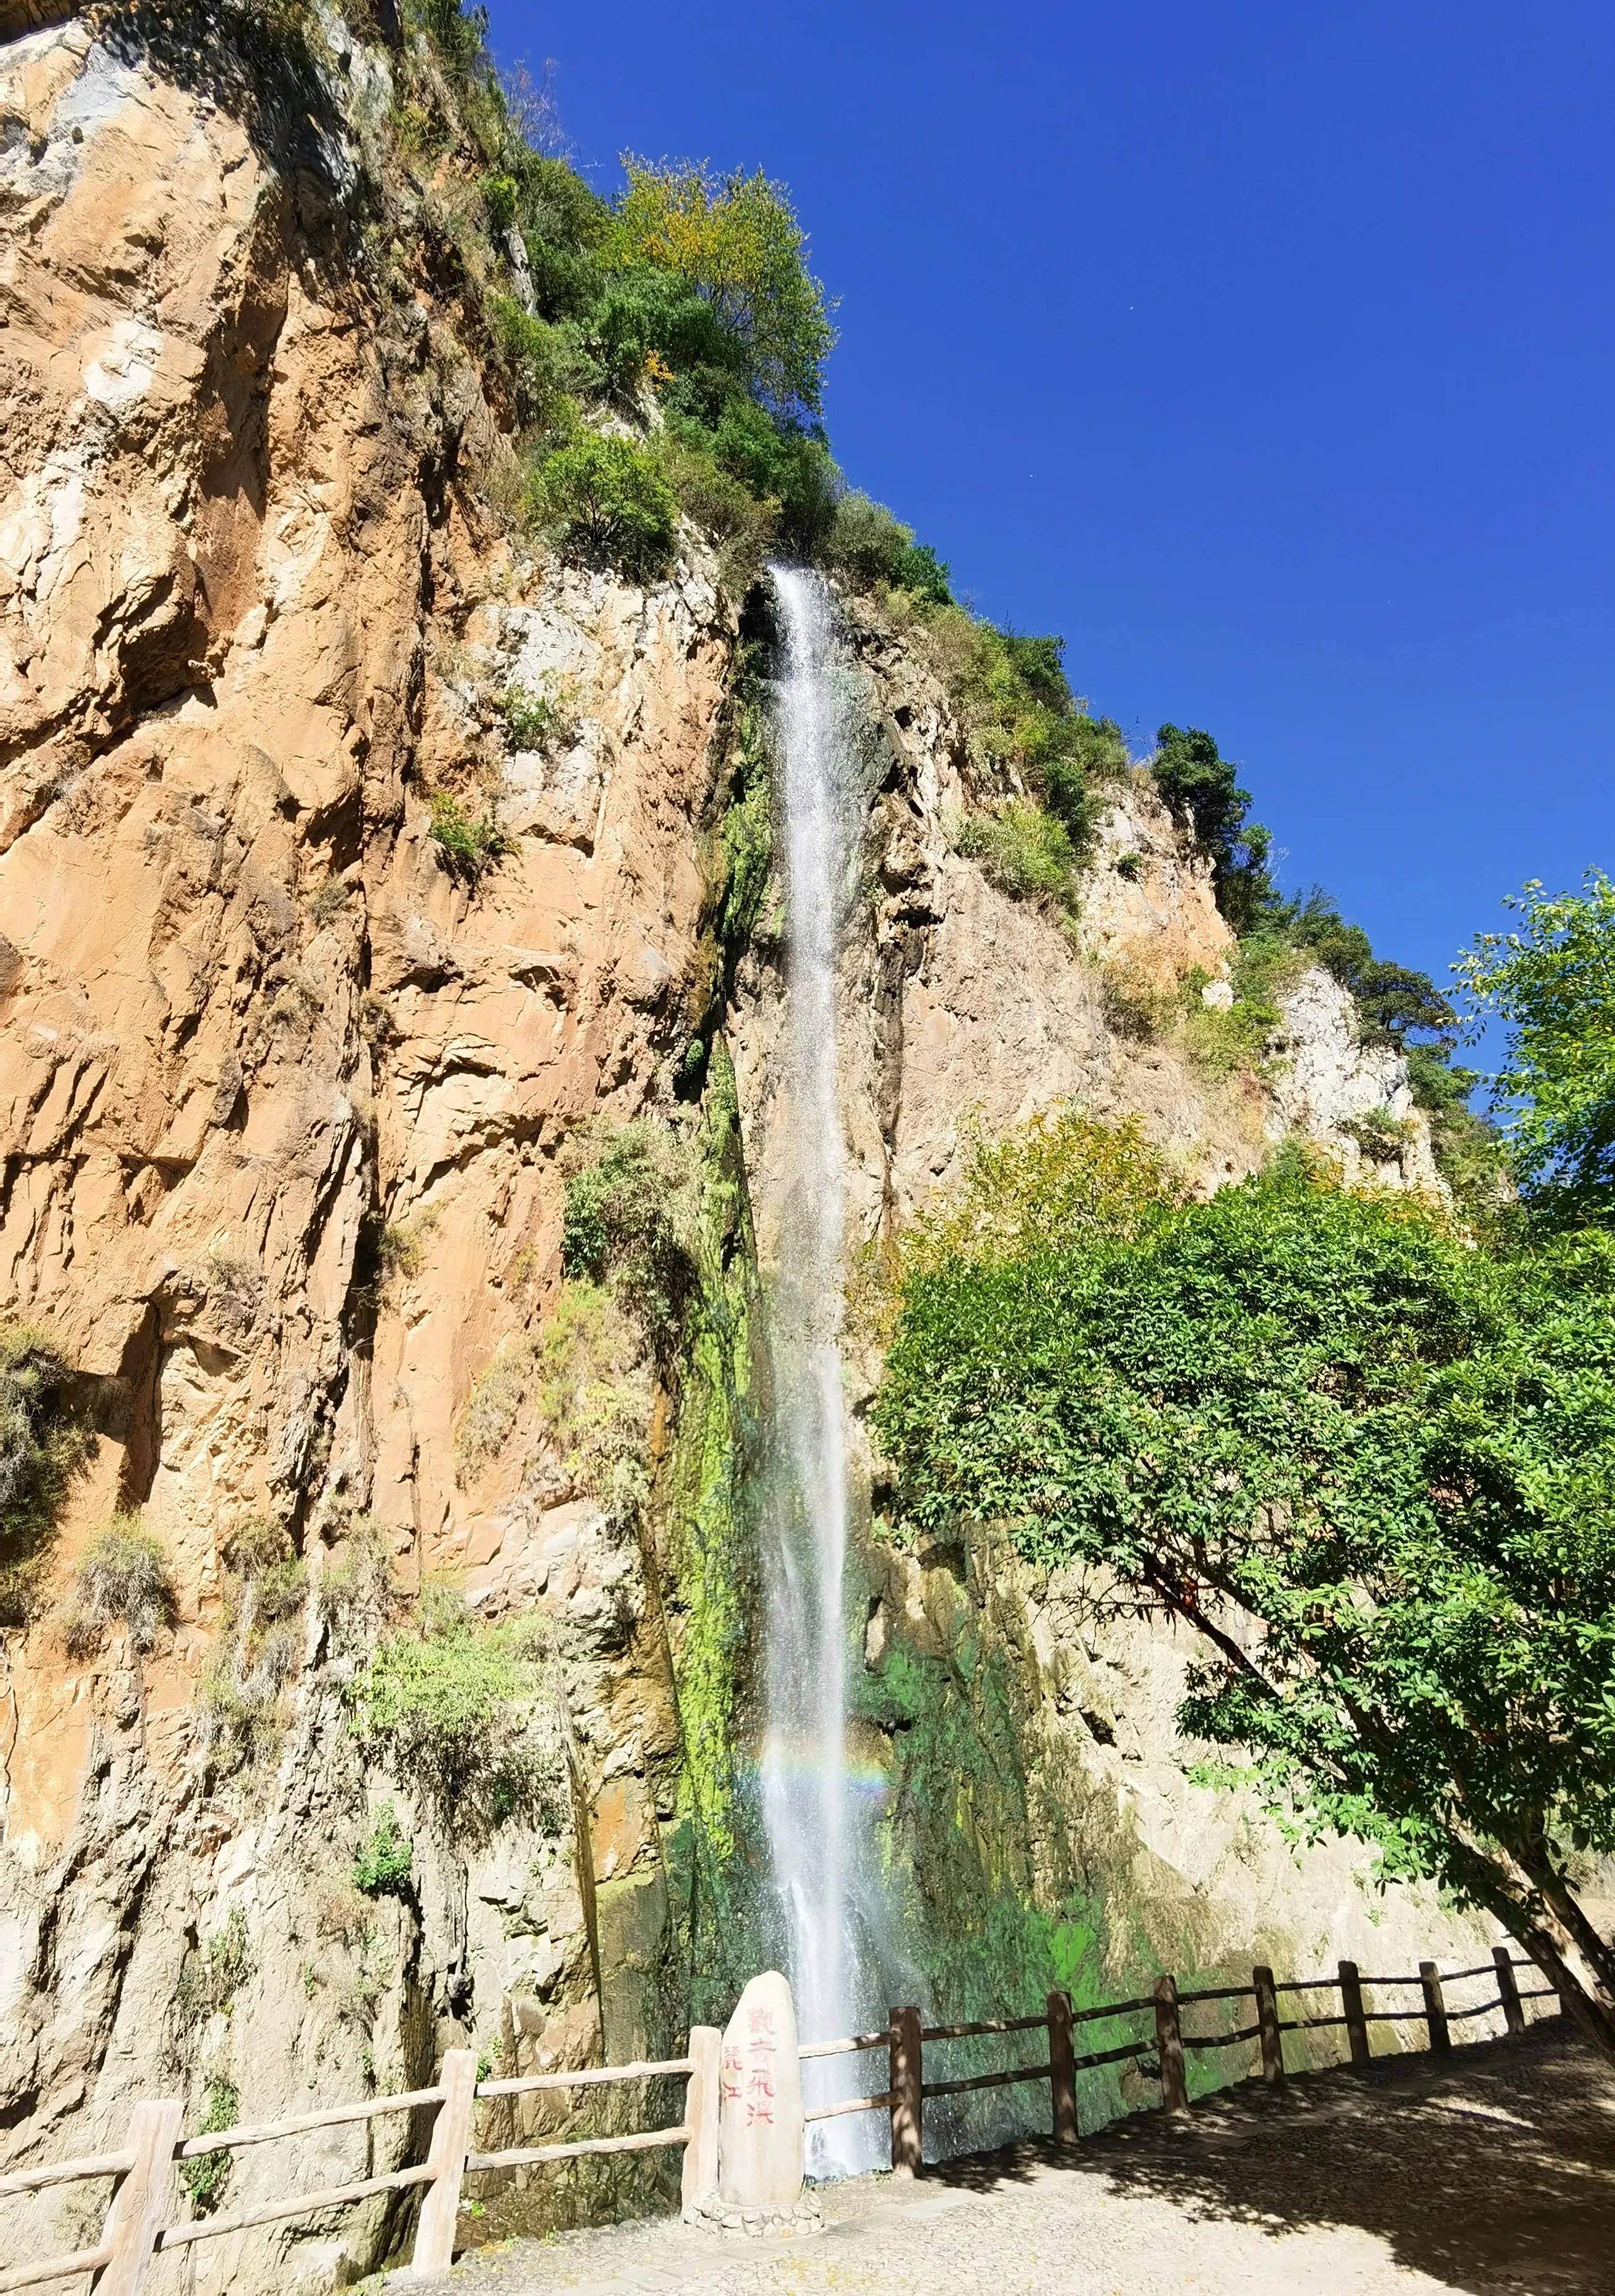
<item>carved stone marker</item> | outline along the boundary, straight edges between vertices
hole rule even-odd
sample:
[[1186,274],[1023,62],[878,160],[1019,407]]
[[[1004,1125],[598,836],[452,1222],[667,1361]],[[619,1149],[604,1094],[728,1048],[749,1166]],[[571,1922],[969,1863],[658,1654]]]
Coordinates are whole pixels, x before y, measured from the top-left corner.
[[724,2035],[720,2064],[718,2199],[742,2210],[790,2210],[801,2197],[804,2160],[804,2116],[796,2023],[791,1988],[783,1975],[773,1971],[753,1979],[745,1988]]

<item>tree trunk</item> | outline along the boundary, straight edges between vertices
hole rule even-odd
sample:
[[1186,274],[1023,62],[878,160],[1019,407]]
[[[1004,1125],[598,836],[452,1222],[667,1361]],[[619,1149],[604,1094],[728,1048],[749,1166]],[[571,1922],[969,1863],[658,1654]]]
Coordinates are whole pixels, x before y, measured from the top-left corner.
[[[1530,1956],[1559,1993],[1565,2012],[1575,2018],[1587,2038],[1611,2062],[1615,2062],[1615,1988],[1606,1982],[1597,1962],[1582,1953],[1578,1939],[1554,1908],[1538,1893],[1535,1901],[1495,1859],[1468,1844],[1455,1843],[1455,1869],[1471,1896],[1494,1915]],[[1588,1926],[1578,1906],[1574,1907],[1579,1925]]]
[[1615,2001],[1615,1951],[1595,1929],[1550,1853],[1544,1849],[1519,1861],[1542,1898],[1546,1910],[1559,1921],[1581,1957],[1597,1977],[1605,1993]]

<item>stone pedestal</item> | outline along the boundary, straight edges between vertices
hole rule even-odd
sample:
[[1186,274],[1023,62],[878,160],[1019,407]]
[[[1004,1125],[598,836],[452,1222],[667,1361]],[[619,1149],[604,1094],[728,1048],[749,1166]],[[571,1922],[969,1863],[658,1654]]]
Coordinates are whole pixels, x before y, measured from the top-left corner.
[[724,2034],[721,2052],[717,2199],[727,2210],[785,2214],[794,2210],[803,2193],[804,2118],[796,2021],[790,1987],[784,1976],[773,1971],[753,1979],[746,1987]]

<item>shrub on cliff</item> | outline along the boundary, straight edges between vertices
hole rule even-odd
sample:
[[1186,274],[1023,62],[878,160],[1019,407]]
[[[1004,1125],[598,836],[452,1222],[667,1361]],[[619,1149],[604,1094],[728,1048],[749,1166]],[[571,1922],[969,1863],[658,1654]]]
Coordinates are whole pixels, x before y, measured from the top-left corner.
[[578,565],[618,573],[627,578],[647,584],[668,571],[676,532],[678,503],[652,455],[619,438],[586,433],[545,456],[533,473],[526,497],[529,521],[553,537],[564,555]]
[[782,546],[805,558],[817,554],[834,513],[840,478],[823,437],[816,429],[778,420],[731,388],[713,391],[710,370],[675,375],[663,392],[669,430],[702,447],[758,501],[773,504],[775,537]]
[[669,1343],[696,1280],[697,1176],[685,1136],[644,1119],[603,1132],[583,1132],[573,1148],[565,1185],[563,1266],[568,1275],[607,1286],[659,1351]]
[[553,1830],[564,1816],[564,1749],[555,1684],[537,1621],[507,1621],[482,1628],[463,1612],[441,1606],[419,1625],[388,1635],[347,1690],[355,1735],[435,1795],[446,1813],[488,1824],[519,1814]]
[[733,595],[742,595],[759,571],[773,533],[779,505],[773,501],[758,501],[745,484],[726,470],[711,451],[689,435],[668,431],[657,441],[656,460],[683,512],[717,547],[721,581]]
[[571,395],[584,384],[587,373],[586,357],[575,331],[533,316],[511,296],[495,296],[490,299],[489,313],[496,337],[513,381],[519,422],[541,434],[562,430],[577,415]]
[[70,1413],[69,1398],[72,1373],[65,1356],[45,1331],[20,1322],[0,1321],[0,1626],[20,1623],[28,1611],[31,1568],[55,1526],[67,1489],[87,1456],[90,1437]]
[[1158,729],[1156,754],[1150,767],[1164,802],[1210,860],[1217,904],[1236,932],[1250,929],[1274,895],[1267,864],[1272,843],[1268,831],[1249,820],[1250,793],[1237,785],[1238,767],[1221,756],[1216,740],[1207,732],[1164,724]]
[[957,840],[958,851],[979,861],[989,882],[1012,898],[1062,901],[1070,891],[1077,857],[1072,840],[1063,824],[1038,805],[1024,800],[1010,800],[994,810],[972,814],[961,825]]
[[937,605],[950,604],[949,570],[929,546],[917,544],[913,531],[882,505],[854,489],[843,495],[836,504],[833,522],[823,549],[827,562],[856,587],[869,589],[881,583],[903,590]]
[[225,1545],[223,1613],[217,1636],[198,1685],[195,1715],[199,1740],[217,1766],[254,1759],[277,1740],[281,1694],[299,1670],[304,1650],[303,1612],[307,1593],[306,1569],[283,1526],[267,1515],[256,1515],[239,1524]]
[[362,1650],[371,1645],[398,1609],[395,1561],[398,1542],[392,1530],[369,1513],[348,1516],[342,1526],[340,1544],[324,1562],[318,1580],[316,1598],[320,1622],[334,1648],[344,1652]]
[[1230,1748],[1234,1770],[1308,1824],[1364,1837],[1388,1876],[1430,1875],[1493,1913],[1538,1959],[1615,2054],[1615,1962],[1578,1900],[1577,1859],[1615,1852],[1615,1243],[1586,1234],[1536,1255],[1495,1258],[1463,1242],[1443,1218],[1406,1197],[1348,1194],[1292,1155],[1268,1177],[1174,1210],[1131,1236],[1080,1235],[1003,1262],[962,1254],[908,1283],[874,1420],[897,1478],[904,1521],[950,1540],[988,1523],[1004,1527],[1029,1560],[1092,1562],[1111,1576],[1119,1603],[1155,1607],[1196,1632],[1206,1652],[1180,1712],[1185,1734]]
[[491,800],[480,816],[471,813],[458,796],[440,791],[429,793],[430,840],[451,871],[474,887],[496,862],[515,849],[499,823]]
[[644,1339],[608,1291],[587,1281],[567,1279],[538,1341],[537,1404],[539,1418],[572,1488],[596,1499],[613,1527],[629,1531],[640,1521],[650,1496],[649,1444],[653,1406],[652,1381]]
[[391,1802],[383,1802],[378,1808],[369,1834],[354,1862],[352,1876],[355,1888],[365,1897],[404,1896],[413,1874],[414,1856],[412,1841],[402,1831]]
[[[205,2216],[217,2208],[228,2185],[233,2160],[232,2152],[223,2149],[194,2156],[179,2163],[177,2173],[197,2215]],[[229,2080],[217,2077],[208,2081],[204,2111],[194,2133],[204,2136],[234,2128],[240,2116],[239,2091]]]
[[1080,863],[1091,848],[1103,788],[1126,773],[1128,761],[1125,742],[1112,720],[1093,718],[1072,693],[1063,668],[1063,640],[1056,636],[1030,637],[1000,630],[956,606],[922,605],[917,599],[910,608],[913,637],[946,686],[964,732],[972,765],[984,781],[1016,774],[1031,799],[1062,827],[1070,841],[1074,863]]
[[75,1569],[72,1605],[64,1627],[64,1640],[73,1655],[82,1656],[97,1647],[105,1633],[115,1625],[124,1625],[136,1651],[151,1650],[160,1631],[174,1620],[176,1605],[168,1558],[160,1540],[144,1529],[138,1512],[119,1513],[85,1550]]

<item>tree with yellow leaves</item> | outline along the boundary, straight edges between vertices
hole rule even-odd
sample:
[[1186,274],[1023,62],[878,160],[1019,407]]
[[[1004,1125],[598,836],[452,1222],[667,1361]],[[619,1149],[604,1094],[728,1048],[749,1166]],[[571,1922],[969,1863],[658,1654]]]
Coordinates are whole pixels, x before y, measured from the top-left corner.
[[712,306],[746,352],[750,388],[783,414],[816,417],[821,408],[824,363],[835,340],[824,290],[806,266],[806,239],[783,188],[760,172],[713,175],[705,162],[651,161],[625,154],[627,185],[617,203],[605,252],[607,261],[620,269],[648,264],[683,278]]

